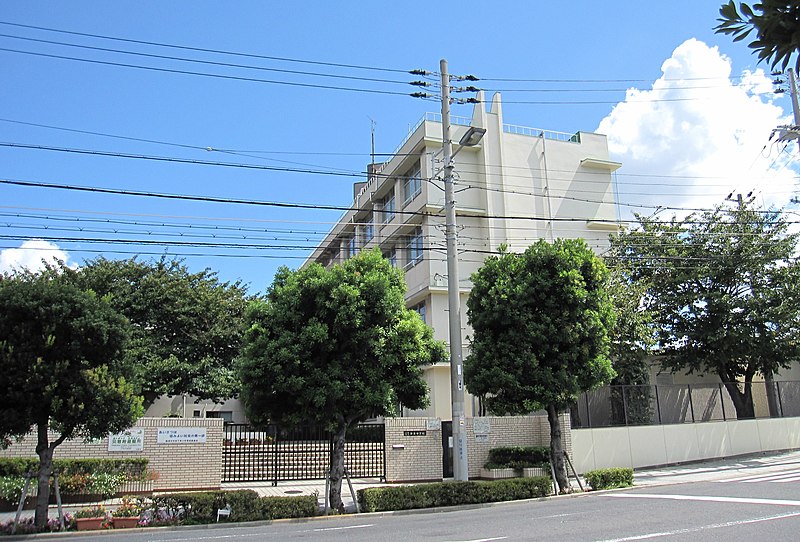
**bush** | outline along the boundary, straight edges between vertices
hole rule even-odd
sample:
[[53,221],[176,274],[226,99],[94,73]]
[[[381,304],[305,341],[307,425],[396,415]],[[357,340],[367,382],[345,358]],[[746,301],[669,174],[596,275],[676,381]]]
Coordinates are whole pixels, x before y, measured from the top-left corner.
[[[53,470],[61,476],[99,474],[125,474],[128,480],[146,480],[148,459],[144,458],[124,458],[122,459],[54,459],[53,464]],[[37,473],[39,462],[38,458],[0,458],[0,476],[23,476],[28,472]]]
[[549,477],[524,478],[492,481],[446,482],[405,486],[394,486],[362,489],[358,491],[358,499],[362,512],[374,512],[460,505],[526,499],[546,496],[550,493],[551,483]]
[[634,472],[632,468],[608,468],[606,469],[600,469],[587,472],[584,476],[589,485],[595,490],[609,489],[633,486],[633,474]]
[[231,513],[225,520],[235,522],[316,516],[318,512],[317,495],[293,497],[261,497],[253,490],[238,490],[236,491],[218,491],[166,494],[153,496],[153,517],[178,518],[187,523],[209,523],[216,522],[218,510],[230,505]]
[[24,485],[24,478],[17,476],[0,476],[0,500],[4,500],[9,502],[14,505],[18,504]]
[[262,497],[260,500],[262,514],[264,519],[278,519],[289,518],[312,517],[317,515],[319,508],[317,495],[286,497]]
[[487,462],[484,464],[484,468],[489,469],[509,468],[518,469],[534,467],[547,467],[549,464],[549,455],[550,451],[548,447],[525,447],[518,446],[514,447],[501,447],[490,449]]

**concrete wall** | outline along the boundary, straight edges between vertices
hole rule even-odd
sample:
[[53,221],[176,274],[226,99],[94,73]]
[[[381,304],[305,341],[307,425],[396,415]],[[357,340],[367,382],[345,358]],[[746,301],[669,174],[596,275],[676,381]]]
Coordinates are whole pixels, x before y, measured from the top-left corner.
[[[223,429],[223,420],[215,419],[141,418],[134,427],[144,429],[144,445],[142,451],[113,452],[108,450],[108,437],[96,442],[86,442],[81,439],[66,441],[55,449],[54,459],[79,458],[113,458],[146,457],[149,461],[147,470],[158,474],[153,486],[155,491],[183,489],[219,489],[221,481]],[[157,444],[158,428],[188,428],[190,427],[202,427],[206,429],[206,443],[196,443]],[[0,451],[0,457],[35,457],[35,434]]]
[[[443,451],[441,421],[434,418],[387,418],[386,422],[386,478],[387,482],[441,481],[443,473]],[[546,415],[511,417],[466,418],[469,478],[477,478],[491,448],[510,446],[549,446],[549,425]],[[562,430],[562,444],[571,456],[573,443],[571,436],[569,414],[563,414],[560,419]],[[476,436],[476,427],[480,433]]]
[[764,419],[652,426],[620,427],[572,430],[573,449],[575,468],[582,473],[598,468],[617,467],[631,467],[636,468],[662,465],[756,453],[800,448],[800,418],[768,418]]

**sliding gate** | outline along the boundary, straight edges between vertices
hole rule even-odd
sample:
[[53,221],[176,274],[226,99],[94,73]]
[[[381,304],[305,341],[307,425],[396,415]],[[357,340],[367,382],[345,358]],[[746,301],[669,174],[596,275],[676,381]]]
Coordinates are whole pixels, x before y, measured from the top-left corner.
[[[222,482],[233,482],[272,481],[275,485],[278,481],[323,479],[327,477],[333,444],[333,434],[315,427],[300,427],[287,429],[272,425],[265,428],[257,429],[247,424],[226,424],[224,429]],[[385,424],[360,424],[349,431],[346,437],[345,465],[351,477],[385,479]]]

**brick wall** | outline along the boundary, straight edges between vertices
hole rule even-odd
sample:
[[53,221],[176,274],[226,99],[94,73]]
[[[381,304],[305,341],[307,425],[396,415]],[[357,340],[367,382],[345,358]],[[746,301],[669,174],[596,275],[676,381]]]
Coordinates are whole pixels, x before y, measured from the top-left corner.
[[411,417],[407,418],[386,418],[385,423],[386,461],[386,482],[437,481],[442,479],[443,468],[442,461],[443,455],[441,425],[440,421],[436,419]]
[[[438,420],[426,418],[386,418],[386,479],[390,482],[441,480],[443,471],[442,459],[443,455],[441,425]],[[550,430],[546,414],[545,415],[466,418],[469,473],[470,478],[477,478],[491,448],[510,446],[549,446]],[[562,435],[562,446],[572,457],[572,443],[569,412],[560,416]],[[476,437],[476,427],[481,431]]]
[[[141,418],[134,427],[144,429],[144,446],[142,451],[113,452],[108,450],[108,439],[104,438],[97,442],[85,442],[81,439],[66,441],[56,448],[54,455],[55,459],[74,458],[111,458],[144,457],[149,460],[148,470],[159,474],[153,485],[155,491],[183,489],[219,489],[221,481],[223,429],[223,421],[219,419]],[[157,443],[157,433],[159,428],[206,427],[206,443],[189,443],[161,444]],[[35,457],[35,434],[0,451],[0,457]]]

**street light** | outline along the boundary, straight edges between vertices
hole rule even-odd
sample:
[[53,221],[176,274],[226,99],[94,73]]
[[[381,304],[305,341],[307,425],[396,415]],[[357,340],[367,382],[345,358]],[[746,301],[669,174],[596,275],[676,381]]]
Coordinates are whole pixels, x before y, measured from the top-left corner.
[[453,472],[455,480],[468,481],[468,468],[462,357],[461,308],[459,286],[456,217],[453,178],[453,158],[463,147],[476,145],[486,133],[485,129],[471,126],[459,141],[460,148],[453,154],[450,136],[450,86],[446,60],[442,59],[440,63],[442,98],[442,125],[446,221],[445,228],[447,255],[450,361],[451,397],[453,444]]

